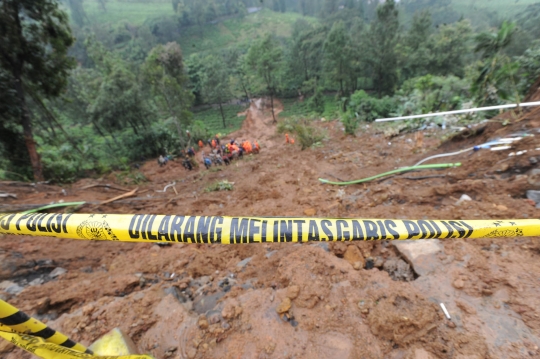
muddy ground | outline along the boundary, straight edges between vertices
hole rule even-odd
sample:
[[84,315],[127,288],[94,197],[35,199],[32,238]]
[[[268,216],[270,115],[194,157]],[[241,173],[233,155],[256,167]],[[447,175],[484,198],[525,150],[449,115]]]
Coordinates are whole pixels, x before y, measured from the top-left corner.
[[[142,353],[151,353],[157,358],[461,358],[540,358],[540,238],[457,239],[395,243],[389,242],[278,244],[216,246],[175,244],[164,248],[156,245],[80,241],[3,235],[0,239],[0,297],[86,345],[113,328],[120,327],[134,340]],[[17,198],[0,198],[2,208],[78,200],[93,202],[77,210],[81,213],[145,213],[150,214],[288,216],[435,219],[485,219],[538,218],[539,210],[526,196],[526,190],[540,189],[539,175],[533,173],[540,160],[540,113],[535,111],[522,114],[509,113],[460,131],[432,126],[421,132],[389,136],[394,132],[374,124],[363,126],[357,137],[344,136],[339,121],[317,121],[316,125],[328,133],[323,147],[301,151],[298,145],[289,145],[277,134],[268,110],[260,100],[250,107],[243,129],[233,135],[238,139],[258,139],[263,151],[224,167],[186,171],[177,160],[160,169],[155,159],[144,164],[140,170],[150,181],[132,186],[114,173],[99,179],[86,179],[69,186],[0,183],[0,191],[16,194]],[[319,183],[318,178],[358,179],[412,164],[430,155],[455,151],[520,132],[529,134],[508,151],[470,151],[450,158],[429,162],[462,162],[464,166],[447,170],[410,173],[362,185],[335,187]],[[106,187],[80,188],[94,184],[111,184],[129,189],[140,188],[136,197],[104,205],[94,204],[125,192]],[[8,359],[32,357],[7,343],[0,342],[0,358]],[[209,185],[226,179],[234,183],[234,191],[204,192]],[[444,303],[453,319],[447,320],[438,304]],[[176,191],[158,192],[174,181]],[[59,266],[65,273],[50,275]],[[458,201],[464,194],[470,197],[470,201]]]

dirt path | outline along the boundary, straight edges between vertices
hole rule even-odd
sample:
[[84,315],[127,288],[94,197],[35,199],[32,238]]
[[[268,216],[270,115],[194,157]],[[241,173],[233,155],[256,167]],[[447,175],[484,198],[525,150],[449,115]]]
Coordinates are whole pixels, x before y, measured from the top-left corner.
[[[49,321],[50,325],[87,344],[114,327],[121,327],[135,340],[142,352],[151,352],[158,358],[409,358],[540,358],[540,279],[539,238],[503,238],[418,242],[426,255],[410,256],[411,250],[389,242],[236,245],[232,246],[176,245],[165,247],[149,244],[86,242],[19,236],[0,237],[0,297],[28,312]],[[303,216],[381,218],[460,219],[538,218],[539,210],[524,200],[525,191],[535,187],[528,182],[540,158],[540,135],[523,139],[512,152],[528,150],[527,155],[508,157],[508,152],[479,151],[450,159],[463,162],[463,167],[442,172],[422,172],[422,176],[446,175],[417,181],[398,176],[384,181],[340,188],[323,185],[316,178],[357,179],[414,163],[429,155],[456,150],[520,131],[536,133],[540,120],[537,115],[505,127],[495,121],[478,127],[475,135],[438,144],[447,133],[438,129],[424,131],[424,146],[416,149],[414,133],[388,139],[375,128],[363,128],[358,137],[344,137],[339,121],[315,123],[329,134],[323,148],[304,150],[286,145],[271,123],[271,114],[261,100],[253,102],[242,130],[231,136],[238,139],[258,139],[263,148],[260,155],[249,156],[226,167],[188,172],[175,162],[161,168],[152,160],[140,168],[150,182],[136,185],[144,192],[128,202],[84,207],[84,213],[135,213],[205,215]],[[0,190],[18,194],[18,199],[1,199],[4,204],[43,203],[78,200],[101,201],[121,193],[103,188],[79,189],[98,180],[88,179],[64,188],[40,185],[34,187],[0,184]],[[235,183],[233,191],[206,193],[205,187],[225,179]],[[0,357],[7,359],[30,357],[0,341]],[[47,276],[55,267],[67,268],[67,273],[54,279]],[[100,182],[135,187],[118,182],[112,174]],[[177,191],[155,192],[174,181]],[[453,319],[445,319],[439,304],[444,302]],[[285,317],[275,310],[290,305]],[[473,201],[456,202],[466,193]]]

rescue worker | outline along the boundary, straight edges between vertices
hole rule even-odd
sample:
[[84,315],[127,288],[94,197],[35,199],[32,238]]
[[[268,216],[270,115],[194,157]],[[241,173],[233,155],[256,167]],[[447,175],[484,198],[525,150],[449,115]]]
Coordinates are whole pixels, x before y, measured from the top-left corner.
[[211,144],[211,146],[214,150],[216,147],[216,143],[215,139],[212,139]]
[[189,158],[189,157],[185,156],[183,161],[182,163],[183,167],[190,171],[193,169],[193,166]]
[[194,157],[195,156],[195,152],[193,147],[192,147],[188,149],[187,153],[190,157]]
[[158,159],[158,163],[160,167],[164,166],[166,164],[166,160],[165,159],[161,154]]
[[285,137],[286,143],[290,143],[289,139],[289,135],[287,134],[285,134]]
[[220,144],[220,140],[218,134],[216,134],[215,137],[216,144],[219,146]]
[[203,142],[201,141],[203,140],[199,140],[198,143],[199,149],[202,149],[204,146]]
[[205,167],[208,169],[211,167],[212,163],[211,159],[205,156],[203,158]]

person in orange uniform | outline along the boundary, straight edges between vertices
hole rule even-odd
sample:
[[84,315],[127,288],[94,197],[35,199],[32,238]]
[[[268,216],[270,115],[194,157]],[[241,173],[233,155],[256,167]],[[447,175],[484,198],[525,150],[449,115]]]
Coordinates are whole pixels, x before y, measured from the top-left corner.
[[199,139],[198,144],[199,148],[202,149],[204,145],[201,139],[200,141]]
[[215,149],[216,147],[216,143],[215,139],[212,139],[211,144],[212,148]]
[[288,143],[290,142],[289,139],[289,135],[287,134],[285,134],[285,139],[287,144]]
[[260,151],[260,147],[257,141],[255,140],[253,144],[254,145],[253,150],[254,148],[254,152],[259,153]]
[[252,151],[252,147],[250,142],[249,141],[245,141],[244,145],[244,149],[245,149],[247,154],[250,154]]

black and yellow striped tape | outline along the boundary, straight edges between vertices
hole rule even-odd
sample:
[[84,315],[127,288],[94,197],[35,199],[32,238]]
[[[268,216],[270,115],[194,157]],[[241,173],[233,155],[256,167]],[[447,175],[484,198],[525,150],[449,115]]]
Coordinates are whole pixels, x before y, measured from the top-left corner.
[[451,238],[517,237],[524,236],[540,236],[540,219],[500,220],[402,220],[380,219],[341,219],[305,218],[195,216],[159,215],[61,214],[34,213],[32,214],[0,214],[0,233],[91,240],[123,241],[128,242],[166,242],[228,244],[326,241],[385,240]]
[[64,335],[52,329],[45,324],[34,318],[28,316],[28,315],[2,300],[0,300],[0,336],[15,345],[43,359],[76,359],[80,358],[93,359],[154,359],[150,356],[144,355],[110,356],[97,356],[84,346],[73,341]]
[[[73,341],[63,334],[52,329],[37,319],[28,316],[28,315],[2,300],[0,300],[0,325],[8,328],[17,333],[22,333],[27,334],[44,339],[47,342],[51,343],[83,353],[92,354],[92,352],[84,346]],[[0,326],[0,329],[6,330]]]

